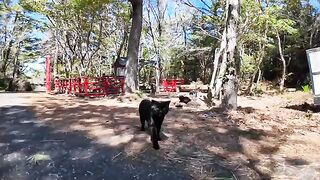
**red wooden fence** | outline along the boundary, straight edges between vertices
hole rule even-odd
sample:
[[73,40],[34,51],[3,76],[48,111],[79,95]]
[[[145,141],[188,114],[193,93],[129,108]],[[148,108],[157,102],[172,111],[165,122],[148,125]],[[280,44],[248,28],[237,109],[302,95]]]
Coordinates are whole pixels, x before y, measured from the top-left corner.
[[[59,93],[64,93],[77,95],[82,96],[90,96],[99,97],[103,96],[124,94],[124,86],[125,76],[104,76],[102,77],[84,77],[80,78],[60,79],[55,79],[55,91]],[[178,85],[183,85],[185,80],[179,79],[164,79],[162,82],[163,90],[166,92],[176,92]]]
[[124,80],[125,80],[124,76],[116,76],[118,77],[110,76],[105,76],[101,77],[84,77],[80,78],[60,79],[55,79],[55,91],[59,93],[64,93],[77,95],[82,96],[92,96],[96,97],[112,95],[124,94]]
[[184,84],[184,80],[182,79],[164,79],[162,82],[163,90],[166,92],[176,92],[177,88],[178,85],[182,85]]

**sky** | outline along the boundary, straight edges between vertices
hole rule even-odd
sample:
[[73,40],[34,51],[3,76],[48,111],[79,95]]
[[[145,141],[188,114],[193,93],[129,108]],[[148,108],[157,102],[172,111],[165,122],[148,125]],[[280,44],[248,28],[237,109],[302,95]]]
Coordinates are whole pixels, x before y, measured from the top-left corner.
[[320,4],[318,0],[311,0],[311,4],[315,7],[316,7],[319,12]]

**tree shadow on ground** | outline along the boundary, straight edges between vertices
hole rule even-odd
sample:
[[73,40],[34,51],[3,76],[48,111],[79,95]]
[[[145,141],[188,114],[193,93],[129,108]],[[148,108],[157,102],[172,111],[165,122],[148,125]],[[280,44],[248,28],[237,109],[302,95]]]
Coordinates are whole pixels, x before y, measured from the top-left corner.
[[[175,151],[178,156],[183,156],[188,160],[183,162],[187,164],[187,161],[195,161],[200,159],[203,165],[199,170],[199,174],[204,171],[212,176],[219,177],[223,176],[235,179],[271,179],[274,168],[275,160],[272,155],[279,151],[279,146],[286,141],[285,133],[279,135],[277,127],[271,130],[267,130],[254,128],[243,128],[236,122],[243,121],[243,119],[235,119],[230,116],[229,113],[220,108],[214,108],[209,111],[205,111],[198,113],[208,115],[204,117],[200,116],[188,117],[192,114],[183,109],[174,109],[170,112],[172,116],[167,120],[176,125],[166,128],[170,132],[177,138],[176,142],[183,142],[184,145],[178,146]],[[236,111],[239,113],[256,114],[255,108],[240,108]],[[201,166],[200,163],[193,163]],[[264,162],[266,158],[269,162]],[[206,162],[203,162],[204,158]],[[264,168],[261,168],[262,164]]]
[[308,112],[310,111],[314,113],[319,113],[320,111],[320,106],[317,106],[313,104],[310,104],[306,102],[303,104],[297,105],[293,105],[287,106],[284,108],[296,110],[304,112]]
[[[110,113],[110,116],[101,116],[105,120],[113,116],[117,116],[117,109],[114,107],[95,107],[83,105],[72,109],[73,113],[66,114],[63,109],[59,109],[59,103],[52,108],[43,112],[45,119],[35,118],[30,110],[37,107],[11,106],[0,109],[1,118],[0,125],[0,177],[7,180],[14,179],[124,179],[191,179],[184,170],[183,166],[177,166],[168,162],[164,159],[156,158],[156,154],[149,144],[146,144],[144,138],[140,138],[141,133],[137,132],[123,143],[121,135],[126,133],[127,129],[122,127],[122,125],[131,125],[127,123],[137,119],[125,118],[116,120],[119,124],[111,126],[115,131],[112,135],[108,135],[106,129],[110,130],[109,126],[101,131],[93,132],[95,127],[99,128],[105,121],[92,121],[93,117],[101,117],[100,113],[106,112]],[[133,156],[126,155],[127,146],[131,142],[141,146],[141,150],[150,152],[145,153],[138,159]],[[119,115],[126,116],[126,113],[132,113],[133,109],[128,108]],[[82,112],[86,110],[95,109],[89,115]],[[136,128],[129,127],[135,131]]]

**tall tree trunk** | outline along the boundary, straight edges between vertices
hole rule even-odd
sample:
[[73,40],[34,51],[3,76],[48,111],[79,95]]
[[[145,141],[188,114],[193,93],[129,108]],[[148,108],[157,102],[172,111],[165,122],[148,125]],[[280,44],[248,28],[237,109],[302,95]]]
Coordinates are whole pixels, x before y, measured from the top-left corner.
[[255,87],[257,87],[259,84],[261,79],[262,73],[261,69],[259,68],[258,72],[258,76]]
[[[212,76],[211,82],[213,82],[213,87],[214,85],[212,92],[214,93],[213,96],[216,97],[220,97],[220,92],[222,87],[223,81],[224,76],[226,71],[227,65],[227,56],[226,52],[227,44],[226,31],[226,27],[225,29],[222,36],[222,41],[221,41],[219,53],[217,54],[216,58],[218,58],[217,61],[219,61],[220,56],[222,59],[221,63],[220,64],[220,69],[218,70],[218,74],[216,77]],[[212,74],[215,75],[215,73]]]
[[279,88],[280,92],[283,92],[284,88],[284,85],[286,77],[286,63],[282,49],[281,40],[280,36],[278,31],[276,32],[277,34],[278,46],[280,57],[281,63],[282,61],[282,76],[280,82],[280,86]]
[[14,41],[10,41],[9,44],[8,48],[4,50],[3,55],[3,64],[1,68],[2,72],[4,77],[6,77],[6,72],[8,67],[9,61],[9,59],[10,55],[13,42]]
[[218,71],[219,57],[220,53],[217,52],[218,48],[216,48],[214,55],[214,59],[213,68],[214,68],[213,70],[211,79],[209,87],[211,90],[213,87],[216,79],[217,69]]
[[12,75],[12,79],[9,81],[8,88],[9,91],[14,91],[15,89],[15,78],[16,70],[17,62],[17,58],[14,58],[13,69]]
[[157,49],[157,57],[156,72],[156,92],[158,93],[160,92],[160,88],[161,72],[161,60],[160,53],[160,49]]
[[10,90],[8,91],[14,91],[15,89],[16,84],[15,86],[15,84],[16,74],[18,66],[18,60],[20,49],[20,47],[18,47],[14,58],[13,69],[12,74],[12,78],[9,83],[8,89]]
[[136,90],[138,89],[138,57],[140,41],[142,26],[142,7],[143,0],[129,0],[129,1],[132,5],[133,9],[132,14],[132,23],[128,44],[128,51],[127,58],[128,56],[128,61],[126,65],[125,76],[125,90],[127,93],[131,93]]
[[[14,41],[12,40],[10,40],[7,48],[3,48],[5,49],[3,53],[3,66],[1,68],[3,69],[1,69],[3,73],[4,79],[6,76],[6,74],[7,68],[9,64],[9,60],[11,52],[11,49],[13,45]],[[19,15],[19,13],[17,12],[14,19],[14,24],[13,24],[14,26],[12,32],[15,32],[16,28],[17,28],[16,23],[18,19]],[[7,41],[7,26],[5,26],[6,30],[5,28],[5,44]]]
[[[125,48],[128,37],[128,28],[129,28],[127,24],[125,22],[124,28],[122,41],[121,41],[117,54],[116,61],[119,61],[124,48]],[[117,67],[115,66],[113,67],[114,73],[115,77],[117,74]]]
[[239,21],[240,7],[240,0],[229,0],[229,3],[227,3],[227,19],[226,23],[227,43],[227,49],[226,53],[227,57],[227,68],[226,72],[225,81],[223,85],[223,90],[222,105],[224,108],[228,108],[233,109],[237,108],[237,103],[238,81],[238,74],[237,70],[238,70],[237,64],[234,56],[236,51],[237,39],[237,26]]
[[58,33],[57,35],[57,30],[55,30],[55,52],[54,56],[53,71],[53,76],[54,78],[58,76],[58,60],[59,46],[57,37]]
[[[162,39],[162,33],[164,17],[166,9],[165,1],[161,0],[157,0],[158,22],[158,42],[162,42],[161,41]],[[160,43],[159,44],[157,48],[157,52],[158,60],[156,70],[156,92],[160,92],[160,87],[162,72],[162,64],[161,59],[162,61],[161,52],[161,47]]]
[[[218,52],[215,52],[214,61],[214,68],[211,79],[210,84],[211,92],[214,92],[213,97],[219,97],[221,87],[222,83],[222,78],[225,72],[226,68],[226,60],[225,53],[224,53],[226,49],[226,30],[224,30],[223,33],[221,42],[220,47]],[[220,58],[222,58],[222,62],[220,64],[220,70],[219,68],[219,64]]]

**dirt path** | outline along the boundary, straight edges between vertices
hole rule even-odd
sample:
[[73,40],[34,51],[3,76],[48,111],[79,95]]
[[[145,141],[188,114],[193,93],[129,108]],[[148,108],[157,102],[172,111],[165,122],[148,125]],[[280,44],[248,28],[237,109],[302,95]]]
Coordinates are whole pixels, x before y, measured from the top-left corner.
[[[98,179],[110,177],[124,179],[246,179],[320,179],[320,157],[319,153],[320,145],[320,109],[310,105],[313,96],[302,93],[290,93],[285,95],[254,97],[239,97],[239,110],[232,112],[224,112],[217,108],[208,111],[196,106],[196,103],[187,108],[177,109],[173,105],[177,99],[171,97],[172,102],[170,111],[166,117],[163,129],[163,141],[159,143],[161,148],[158,152],[151,148],[150,140],[147,133],[139,131],[139,119],[137,111],[139,100],[123,101],[116,99],[84,99],[60,95],[56,96],[41,94],[23,94],[19,95],[29,110],[35,112],[37,119],[31,123],[21,124],[20,120],[10,121],[12,114],[6,114],[9,109],[1,109],[7,117],[2,128],[1,140],[10,133],[29,130],[38,140],[31,141],[33,151],[27,150],[29,143],[18,141],[26,157],[41,152],[51,156],[51,160],[30,166],[24,164],[26,159],[17,162],[23,162],[21,166],[33,174],[26,177],[56,176],[66,180],[76,172],[78,179]],[[4,157],[17,157],[9,153],[20,152],[13,149],[6,153]],[[6,140],[7,145],[1,146],[0,148],[7,148],[12,140]],[[38,141],[56,139],[63,141],[42,142]],[[11,139],[27,139],[23,136],[15,137]],[[15,169],[13,175],[17,174]],[[27,117],[23,114],[19,116]]]
[[[54,126],[50,123],[46,123],[46,119],[35,118],[31,110],[35,107],[29,106],[24,102],[28,102],[32,99],[23,99],[18,97],[18,94],[0,94],[1,103],[0,108],[0,179],[8,180],[39,179],[43,180],[56,179],[81,179],[85,180],[92,179],[190,179],[181,166],[173,165],[172,163],[155,158],[152,152],[145,155],[138,159],[132,156],[126,156],[122,147],[118,147],[112,144],[122,143],[119,137],[112,139],[108,139],[108,137],[100,142],[92,138],[80,130],[72,130],[63,128],[69,126],[72,119],[67,117],[71,114],[58,114],[52,113],[49,117],[53,118],[62,117],[63,122]],[[100,131],[100,136],[107,136],[107,131]],[[93,119],[87,118],[87,123],[93,123]],[[30,97],[35,95],[28,94],[24,94],[23,97]],[[112,143],[107,147],[105,142]],[[86,117],[92,117],[88,113]],[[40,113],[50,113],[50,111]],[[143,151],[150,151],[146,149]]]

